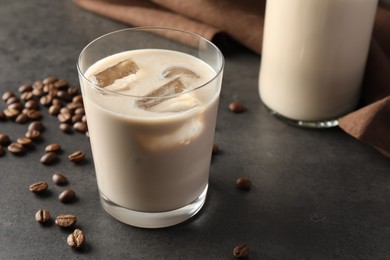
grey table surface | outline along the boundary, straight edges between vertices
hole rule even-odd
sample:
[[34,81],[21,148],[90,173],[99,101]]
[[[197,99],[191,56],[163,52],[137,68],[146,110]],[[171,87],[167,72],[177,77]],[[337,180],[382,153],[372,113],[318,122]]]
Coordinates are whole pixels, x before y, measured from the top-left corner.
[[[209,194],[205,206],[196,217],[184,223],[165,229],[141,229],[125,225],[111,218],[100,206],[89,140],[81,134],[66,135],[58,130],[58,122],[42,108],[43,120],[46,127],[42,141],[24,156],[14,156],[8,152],[0,160],[0,259],[232,259],[232,249],[236,244],[246,243],[251,247],[250,259],[390,259],[390,161],[373,149],[345,134],[338,128],[323,130],[301,129],[287,125],[268,114],[259,99],[257,86],[260,57],[245,49],[239,48],[225,56],[226,62],[215,140],[223,152],[214,158],[211,166]],[[86,44],[98,36],[127,26],[81,10],[70,1],[52,1],[46,0],[24,1],[0,0],[0,89],[16,91],[21,84],[30,83],[52,74],[78,86],[76,63],[79,53]],[[78,217],[78,225],[86,232],[87,244],[83,251],[74,251],[65,244],[68,232],[53,225],[41,226],[33,218],[39,208],[49,209],[54,217],[59,214],[72,213]],[[51,184],[51,175],[57,171],[65,172],[78,197],[75,203],[64,205],[56,199],[62,188]],[[42,165],[39,160],[46,145],[55,141],[64,147],[58,163],[52,166]],[[0,122],[0,132],[9,134],[13,140],[24,135],[27,126],[8,122]],[[39,180],[48,181],[51,194],[43,197],[36,197],[28,191],[28,185]],[[87,162],[81,165],[75,165],[67,161],[66,155],[76,150],[87,152]],[[235,189],[236,178],[243,175],[250,177],[254,185],[248,193]],[[243,115],[229,112],[228,105],[233,99],[242,102],[248,109]],[[5,107],[1,101],[1,110]]]

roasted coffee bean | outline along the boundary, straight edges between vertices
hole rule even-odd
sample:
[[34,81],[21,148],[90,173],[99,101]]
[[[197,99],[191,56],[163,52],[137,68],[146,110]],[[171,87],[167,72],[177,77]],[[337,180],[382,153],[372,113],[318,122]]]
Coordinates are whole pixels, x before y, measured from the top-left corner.
[[11,91],[8,91],[4,92],[2,96],[2,100],[6,102],[9,98],[14,97],[15,97],[15,94]]
[[249,190],[251,187],[251,180],[247,177],[239,177],[236,181],[236,187],[241,190]]
[[83,103],[83,99],[81,94],[80,94],[78,95],[77,95],[72,98],[72,103]]
[[50,115],[57,116],[59,114],[61,107],[62,106],[56,105],[51,105],[49,108],[48,112]]
[[37,211],[35,215],[35,220],[40,223],[46,223],[51,219],[50,212],[47,210],[41,210],[41,209]]
[[67,90],[69,95],[72,96],[77,95],[79,92],[79,87],[77,86],[72,86],[67,89],[69,90]]
[[19,138],[15,141],[18,141],[16,142],[24,146],[25,147],[27,147],[31,145],[32,144],[32,140],[29,138],[25,138],[21,137],[23,138]]
[[47,165],[52,164],[57,161],[58,158],[56,153],[52,152],[48,152],[46,153],[40,158],[40,162]]
[[52,101],[52,105],[55,105],[60,107],[61,108],[63,104],[61,100],[58,98],[53,98]]
[[214,143],[212,147],[212,154],[215,155],[219,153],[219,146],[218,145]]
[[52,177],[52,181],[57,185],[61,185],[60,186],[68,184],[68,180],[67,179],[63,174],[58,172],[59,173],[54,173]]
[[76,224],[77,220],[76,216],[71,214],[67,214],[69,215],[60,215],[56,217],[55,224],[60,227],[63,228],[67,228],[72,227]]
[[5,110],[3,111],[6,117],[6,118],[11,119],[15,119],[21,112],[19,110],[12,108],[5,108],[7,109],[3,109]]
[[87,122],[87,118],[85,114],[84,116],[83,116],[81,121],[86,123]]
[[44,78],[42,82],[44,84],[50,84],[55,82],[59,79],[53,76],[49,76],[45,78]]
[[25,104],[25,106],[24,104],[25,108],[32,109],[38,109],[39,107],[38,103],[34,100],[28,100]]
[[84,233],[81,229],[75,229],[74,232],[67,237],[67,244],[71,247],[77,249],[81,248],[85,245],[86,241]]
[[51,152],[57,152],[61,150],[62,149],[60,145],[56,143],[51,143],[53,144],[50,144],[45,147],[45,151],[46,153]]
[[83,161],[85,159],[85,155],[87,155],[83,152],[81,151],[78,151],[74,152],[68,156],[68,159],[73,162],[77,163]]
[[65,101],[69,101],[71,100],[71,96],[69,95],[67,91],[61,90],[56,93],[56,97],[60,99]]
[[29,191],[33,193],[40,194],[44,192],[48,189],[48,184],[46,182],[40,181],[35,183],[34,183],[29,186]]
[[54,83],[54,87],[61,89],[66,89],[68,86],[68,82],[65,80],[59,80],[55,82]]
[[83,107],[78,107],[80,108],[77,108],[74,112],[75,115],[85,115],[85,111]]
[[10,143],[10,139],[8,135],[4,134],[1,134],[0,132],[0,144],[5,145],[9,144]]
[[65,133],[71,133],[72,131],[72,126],[70,124],[66,123],[61,123],[59,126],[60,130]]
[[67,203],[72,202],[75,198],[76,197],[75,192],[71,189],[67,189],[65,190],[59,194],[58,199],[63,203]]
[[15,109],[19,111],[22,111],[24,107],[24,106],[23,104],[19,102],[14,102],[16,103],[13,103],[7,106],[8,109]]
[[66,112],[58,114],[58,117],[57,117],[60,123],[70,123],[71,121],[72,115],[70,113]]
[[28,122],[29,121],[29,117],[25,114],[22,113],[20,114],[16,117],[15,122],[19,124],[24,124]]
[[6,101],[6,105],[8,105],[18,102],[20,102],[18,98],[16,96],[13,96],[9,97]]
[[43,92],[47,94],[51,93],[50,96],[53,96],[54,86],[54,84],[50,83],[48,84],[44,84],[43,89],[42,87]]
[[0,145],[0,157],[1,157],[5,154],[5,150],[1,144]]
[[69,103],[66,105],[66,109],[67,108],[72,111],[76,110],[77,108],[81,108],[83,107],[83,103],[77,102],[78,103],[74,102],[70,102],[72,103]]
[[38,121],[33,121],[35,122],[31,122],[28,127],[28,130],[34,130],[39,131],[41,132],[44,128],[44,126],[42,122]]
[[81,122],[83,116],[81,115],[76,115],[78,114],[72,116],[72,123],[74,123],[74,124],[78,122]]
[[76,122],[73,126],[73,127],[76,131],[80,133],[84,133],[87,132],[88,128],[86,123],[82,122]]
[[40,139],[40,135],[41,135],[40,131],[34,130],[29,130],[25,133],[25,137],[29,138],[33,140],[37,140]]
[[14,154],[19,155],[24,153],[25,151],[25,149],[23,145],[15,142],[11,143],[8,147],[8,151]]
[[40,112],[36,110],[32,109],[31,109],[27,112],[27,116],[32,120],[37,120],[41,118],[42,116]]
[[18,89],[19,93],[23,93],[32,91],[33,87],[32,89],[32,84],[25,84],[21,85]]
[[232,102],[229,104],[229,108],[232,112],[237,113],[241,113],[245,111],[246,110],[244,106],[241,103],[237,102]]
[[44,96],[45,93],[44,93],[42,89],[36,88],[35,87],[32,91],[32,94],[36,97],[40,97]]
[[249,255],[250,249],[248,245],[237,245],[233,250],[233,256],[236,258],[241,259],[247,257]]
[[43,82],[39,80],[38,80],[34,82],[32,86],[34,90],[35,89],[42,89],[43,87]]
[[20,95],[20,98],[25,101],[32,100],[34,97],[34,95],[32,91],[28,91],[30,92],[25,92]]
[[52,96],[48,95],[45,95],[41,97],[40,100],[40,104],[44,106],[48,106],[51,105],[52,99],[53,99]]

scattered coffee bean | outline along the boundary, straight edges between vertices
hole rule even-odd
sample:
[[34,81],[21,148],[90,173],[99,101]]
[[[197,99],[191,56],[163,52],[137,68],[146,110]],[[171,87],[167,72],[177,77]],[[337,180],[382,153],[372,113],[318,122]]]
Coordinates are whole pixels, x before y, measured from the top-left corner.
[[13,103],[7,106],[8,109],[15,109],[19,111],[22,111],[24,107],[22,103],[18,102],[14,102],[16,103]]
[[82,95],[79,94],[79,95],[74,96],[72,100],[73,103],[83,103],[83,100]]
[[39,98],[43,96],[44,94],[43,90],[38,88],[34,88],[36,89],[33,89],[32,93],[35,97],[39,97]]
[[71,189],[67,189],[65,190],[59,194],[58,199],[63,203],[68,203],[74,200],[76,196],[74,191]]
[[61,108],[62,107],[58,105],[54,105],[54,104],[50,106],[48,112],[51,115],[57,116],[59,113]]
[[10,140],[9,136],[5,134],[1,134],[0,132],[0,143],[1,145],[5,145],[9,144]]
[[19,138],[15,141],[18,141],[16,142],[24,146],[25,147],[27,147],[31,145],[32,144],[32,140],[29,138],[25,138],[21,137],[23,138]]
[[15,94],[14,93],[10,91],[5,91],[7,92],[4,92],[2,96],[2,100],[6,102],[9,98],[14,97],[15,97]]
[[25,84],[21,85],[18,89],[19,93],[23,93],[32,91],[33,87],[32,89],[32,84]]
[[29,138],[33,140],[37,140],[39,139],[41,134],[40,135],[40,131],[34,130],[28,130],[25,135],[25,137]]
[[71,133],[72,131],[72,126],[70,124],[66,123],[61,123],[59,127],[62,132],[67,133]]
[[241,113],[245,111],[245,107],[240,103],[238,102],[232,102],[229,104],[229,108],[232,112],[237,113]]
[[[82,118],[83,116],[79,114],[74,114],[76,115],[72,116],[72,123],[74,123],[74,124],[78,122],[82,122]],[[73,126],[74,128],[76,127],[74,126]]]
[[68,159],[73,162],[78,163],[84,160],[85,159],[85,155],[87,155],[83,152],[81,151],[78,151],[74,152],[68,156]]
[[6,118],[11,119],[15,119],[20,113],[20,111],[14,108],[5,108],[3,112]]
[[55,105],[60,107],[61,108],[63,104],[62,105],[62,101],[58,98],[53,98],[52,103],[52,105]]
[[35,183],[34,183],[29,186],[29,191],[37,194],[40,194],[44,192],[48,189],[48,184],[46,182],[40,181]]
[[13,97],[9,97],[6,101],[6,104],[9,105],[13,104],[14,103],[19,102],[19,99],[15,96],[11,96]]
[[35,220],[40,223],[47,223],[50,219],[51,218],[50,213],[48,210],[41,210],[41,209],[37,211],[35,215]]
[[1,144],[0,145],[0,157],[1,157],[5,154],[5,150]]
[[[73,127],[76,131],[80,133],[84,133],[87,132],[88,128],[86,123],[82,122],[76,122],[73,126]],[[81,121],[81,118],[80,119]]]
[[45,153],[40,159],[40,162],[47,165],[52,164],[57,161],[57,157],[58,158],[56,153],[54,152],[49,152]]
[[69,215],[60,215],[56,217],[55,224],[60,227],[63,228],[67,228],[72,227],[76,224],[77,220],[76,216],[71,214],[67,214]]
[[12,143],[8,146],[8,151],[14,154],[19,155],[23,154],[25,151],[25,149],[23,145],[19,143],[14,142]]
[[69,90],[67,90],[69,95],[73,96],[78,94],[79,92],[79,87],[77,86],[72,86],[67,89]]
[[16,117],[15,122],[19,124],[24,124],[28,122],[29,121],[29,117],[25,114],[21,113],[23,114],[20,114]]
[[25,106],[24,104],[25,108],[32,109],[38,109],[39,107],[38,103],[34,100],[28,100],[25,104]]
[[45,152],[57,152],[61,150],[62,149],[60,145],[56,143],[52,143],[54,144],[50,144],[45,147]]
[[83,107],[83,103],[77,102],[78,103],[74,102],[70,102],[72,103],[69,103],[66,105],[66,109],[67,108],[72,111],[76,110],[77,108],[81,108]]
[[58,79],[56,77],[52,76],[49,76],[45,78],[42,80],[43,85],[44,84],[50,84],[56,82]]
[[28,127],[28,130],[33,130],[41,132],[42,131],[44,127],[42,122],[38,121],[34,121],[33,123],[32,121]]
[[251,187],[251,180],[247,177],[239,177],[236,181],[236,187],[241,190],[249,190]]
[[32,120],[37,120],[41,118],[42,116],[40,112],[34,109],[30,109],[27,113],[27,116]]
[[59,80],[55,82],[54,83],[54,87],[61,89],[63,89],[67,87],[68,86],[68,82],[65,80]]
[[249,254],[250,250],[249,246],[245,245],[237,245],[233,250],[233,255],[234,257],[239,259],[247,257]]
[[219,146],[218,145],[214,143],[212,147],[212,154],[215,155],[219,153]]
[[62,113],[58,114],[58,119],[60,123],[69,123],[71,122],[72,114],[68,112],[62,112],[64,113],[60,112]]
[[68,184],[68,181],[66,177],[61,173],[54,173],[52,177],[52,181],[57,185],[61,185],[60,186]]
[[51,105],[52,99],[53,98],[49,95],[45,95],[41,97],[39,101],[41,105],[46,106],[47,106]]
[[78,248],[82,248],[84,246],[86,239],[85,241],[85,236],[83,231],[80,229],[75,229],[73,233],[69,235],[67,239],[67,243],[70,247],[78,249]]
[[32,91],[30,92],[25,92],[21,94],[20,98],[25,101],[32,100],[34,97],[34,95]]

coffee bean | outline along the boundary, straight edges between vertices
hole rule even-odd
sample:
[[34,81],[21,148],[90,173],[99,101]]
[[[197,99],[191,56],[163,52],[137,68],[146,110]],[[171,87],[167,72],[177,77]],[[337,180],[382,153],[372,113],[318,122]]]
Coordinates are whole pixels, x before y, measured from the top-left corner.
[[250,249],[248,245],[237,245],[233,250],[233,256],[236,258],[241,259],[247,257],[249,255]]
[[5,108],[3,112],[6,117],[6,118],[11,119],[15,119],[20,113],[20,111],[16,109],[12,108]]
[[24,146],[25,147],[27,147],[31,145],[32,144],[32,140],[29,138],[19,138],[15,141],[18,141],[16,142]]
[[40,181],[35,183],[34,183],[29,186],[29,190],[30,192],[40,194],[44,192],[48,189],[48,184],[46,182]]
[[58,199],[63,203],[68,203],[74,200],[76,196],[74,191],[71,189],[67,189],[65,190],[59,194]]
[[67,91],[61,90],[57,92],[56,97],[57,97],[62,100],[66,101],[70,101],[71,100],[71,96],[69,95]]
[[0,157],[1,157],[5,154],[5,150],[1,144],[0,145]]
[[251,180],[247,177],[239,177],[236,181],[236,187],[241,190],[249,190],[251,187]]
[[77,95],[72,98],[72,103],[83,103],[83,99],[81,94],[80,94],[78,95]]
[[32,91],[28,91],[30,92],[25,92],[20,95],[20,98],[25,101],[32,100],[34,97],[34,95]]
[[62,105],[62,101],[58,98],[53,98],[52,101],[52,105],[55,105],[60,107],[61,108],[63,104]]
[[32,94],[36,97],[40,97],[44,96],[45,93],[44,93],[42,89],[41,89],[36,88],[32,90]]
[[43,82],[39,80],[38,80],[34,82],[32,87],[34,88],[32,89],[42,89],[43,87]]
[[20,114],[16,117],[15,122],[19,124],[24,124],[28,122],[29,121],[29,117],[25,114],[22,113]]
[[18,102],[14,102],[16,103],[13,103],[7,106],[8,109],[15,109],[19,111],[22,111],[24,107],[22,103]]
[[56,77],[52,76],[47,76],[49,77],[44,78],[42,82],[44,84],[50,84],[56,82],[58,79]]
[[11,91],[8,91],[4,92],[2,96],[2,100],[6,102],[9,98],[14,97],[15,97],[15,94]]
[[81,107],[77,108],[74,112],[74,114],[79,115],[85,115],[85,111],[83,107]]
[[71,96],[77,95],[79,92],[79,87],[77,86],[72,86],[68,88],[68,94]]
[[58,119],[60,123],[70,123],[71,121],[71,117],[72,117],[71,113],[67,112],[62,113],[58,114]]
[[212,154],[215,155],[219,153],[219,146],[218,145],[214,143],[212,147]]
[[60,186],[68,184],[68,180],[67,179],[63,174],[58,172],[59,173],[54,173],[52,177],[52,180],[55,184]]
[[35,141],[36,140],[40,139],[40,131],[34,130],[28,130],[25,135],[25,137],[29,138]]
[[41,118],[42,116],[40,112],[36,110],[32,109],[28,111],[27,114],[28,118],[30,118],[32,120],[37,120]]
[[50,144],[45,147],[45,151],[46,153],[51,152],[57,152],[61,150],[62,149],[60,145],[56,143],[52,143],[54,144]]
[[57,116],[59,114],[61,107],[62,106],[56,105],[51,105],[49,108],[48,113],[51,115]]
[[[76,124],[74,123],[81,122],[83,116],[78,114],[74,114],[76,115],[72,116],[72,123],[73,123]],[[75,128],[74,124],[73,126]]]
[[32,109],[38,109],[39,107],[38,103],[34,100],[28,100],[25,104],[25,106],[24,104],[25,108]]
[[229,104],[229,108],[232,112],[237,113],[241,113],[245,111],[246,110],[244,106],[241,103],[237,102],[232,102]]
[[8,105],[18,102],[20,102],[18,98],[15,96],[11,96],[13,97],[9,97],[6,101],[6,105]]
[[[84,133],[87,132],[88,128],[86,123],[82,122],[76,122],[73,126],[73,127],[76,131],[80,133]],[[80,119],[81,121],[81,118]]]
[[25,149],[22,144],[14,142],[12,143],[8,146],[8,151],[14,154],[19,155],[24,153],[25,151]]
[[78,163],[84,160],[85,159],[85,155],[86,155],[84,152],[80,151],[76,151],[74,152],[68,156],[68,159],[73,162],[76,163]]
[[1,134],[0,132],[0,144],[5,145],[9,144],[10,140],[9,136],[5,134]]
[[71,247],[76,249],[81,248],[84,246],[86,240],[85,237],[84,232],[80,229],[75,229],[74,232],[67,237],[67,244]]
[[28,127],[28,130],[34,130],[39,131],[41,132],[44,128],[44,126],[42,122],[38,121],[34,121],[30,123]]
[[86,123],[87,122],[87,118],[85,114],[84,116],[83,116],[81,121]]
[[25,84],[21,85],[18,89],[19,93],[23,93],[32,91],[33,87],[32,89],[32,84]]
[[41,209],[37,211],[35,215],[35,220],[40,223],[47,223],[50,219],[51,218],[50,213],[48,210],[41,210]]
[[46,153],[40,158],[40,162],[47,165],[52,164],[57,161],[57,157],[58,158],[56,153],[52,152],[48,152]]
[[77,102],[72,102],[70,103],[69,103],[66,105],[66,109],[67,108],[72,111],[73,111],[78,108],[82,108],[83,107],[83,103]]
[[76,224],[77,220],[76,216],[71,214],[67,214],[69,215],[60,215],[56,217],[55,224],[60,227],[63,228],[67,228],[72,227]]
[[53,98],[49,95],[45,95],[41,97],[39,101],[41,105],[46,106],[47,106],[51,105],[52,99]]
[[66,123],[61,123],[59,126],[60,130],[65,133],[70,133],[72,132],[72,128],[70,124]]
[[68,82],[65,80],[59,80],[55,82],[54,83],[54,87],[61,89],[66,89],[68,86]]

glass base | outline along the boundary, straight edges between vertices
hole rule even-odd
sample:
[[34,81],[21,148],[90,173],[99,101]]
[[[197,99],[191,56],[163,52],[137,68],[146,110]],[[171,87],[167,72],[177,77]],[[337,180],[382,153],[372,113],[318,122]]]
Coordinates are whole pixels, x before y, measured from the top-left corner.
[[126,208],[116,204],[108,199],[101,191],[100,193],[100,197],[103,208],[113,217],[118,220],[126,224],[138,227],[147,228],[161,228],[170,226],[181,223],[195,215],[202,207],[204,205],[207,193],[208,184],[199,197],[189,204],[181,208],[175,210],[163,212],[154,212],[152,213],[136,211]]
[[291,119],[284,116],[265,106],[269,113],[279,119],[289,124],[296,126],[308,128],[315,128],[320,129],[329,128],[333,127],[338,126],[338,119],[334,119],[319,121],[303,121]]

